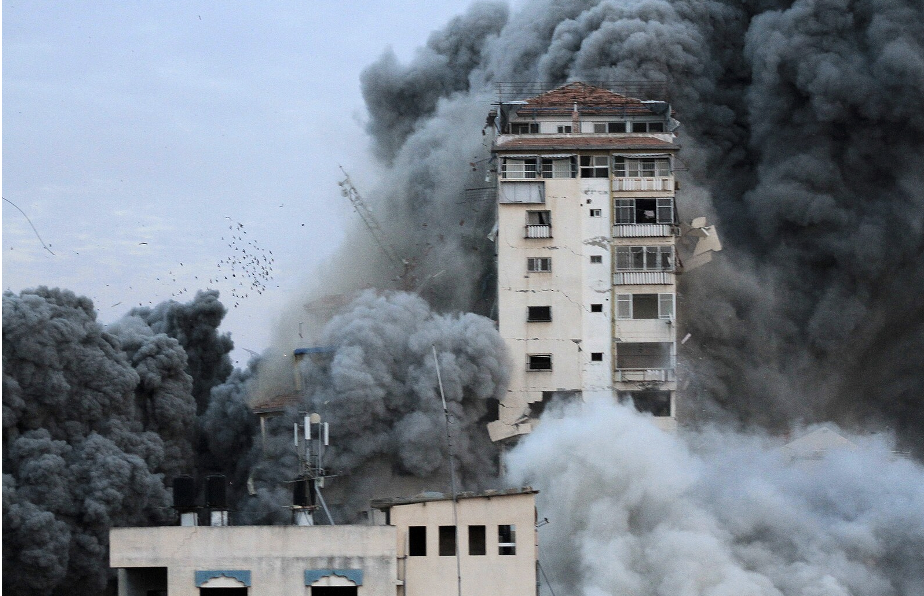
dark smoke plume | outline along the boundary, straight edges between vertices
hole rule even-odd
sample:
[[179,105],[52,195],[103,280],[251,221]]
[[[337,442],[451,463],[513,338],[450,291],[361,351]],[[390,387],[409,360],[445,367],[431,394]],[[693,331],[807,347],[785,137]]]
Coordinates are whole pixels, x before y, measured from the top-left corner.
[[[400,65],[388,53],[363,74],[363,89],[372,118],[368,128],[380,153],[394,168],[379,191],[388,208],[387,232],[405,240],[404,252],[421,258],[421,279],[450,265],[451,278],[435,277],[424,293],[440,308],[450,305],[490,314],[490,251],[470,240],[489,234],[493,205],[465,194],[464,187],[478,186],[485,173],[482,127],[495,81],[540,81],[553,84],[574,80],[667,81],[681,127],[681,218],[705,215],[717,223],[727,246],[720,260],[681,277],[682,334],[692,333],[680,356],[691,384],[681,405],[687,421],[717,417],[784,430],[791,421],[837,420],[845,424],[895,429],[902,444],[922,453],[924,410],[919,406],[924,379],[924,185],[924,113],[919,109],[924,83],[924,5],[908,0],[818,0],[737,2],[645,0],[562,2],[534,0],[510,15],[502,5],[478,4],[437,32],[409,65]],[[459,161],[474,162],[479,172],[462,172]],[[357,274],[376,281],[375,271],[359,266]],[[345,253],[337,267],[352,261]]]
[[222,378],[230,340],[216,333],[224,311],[215,292],[200,293],[190,304],[165,303],[150,311],[136,311],[105,330],[97,321],[92,302],[67,290],[41,288],[3,295],[3,500],[4,588],[15,594],[100,594],[108,582],[108,530],[114,526],[140,526],[173,521],[165,479],[193,471],[206,453],[197,450],[195,387],[207,395],[211,385]]

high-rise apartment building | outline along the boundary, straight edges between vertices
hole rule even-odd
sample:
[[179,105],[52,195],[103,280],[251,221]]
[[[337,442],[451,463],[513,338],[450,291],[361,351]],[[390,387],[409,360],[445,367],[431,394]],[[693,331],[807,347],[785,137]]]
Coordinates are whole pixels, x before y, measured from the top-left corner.
[[555,403],[601,395],[609,399],[632,401],[638,410],[651,413],[658,424],[668,430],[676,428],[676,239],[678,231],[674,161],[678,149],[672,132],[678,126],[666,101],[639,100],[598,86],[571,83],[526,99],[508,101],[502,96],[492,116],[497,134],[492,149],[496,159],[498,192],[497,268],[499,329],[514,363],[508,392],[499,409],[499,419],[488,426],[495,442],[530,432],[540,413]]

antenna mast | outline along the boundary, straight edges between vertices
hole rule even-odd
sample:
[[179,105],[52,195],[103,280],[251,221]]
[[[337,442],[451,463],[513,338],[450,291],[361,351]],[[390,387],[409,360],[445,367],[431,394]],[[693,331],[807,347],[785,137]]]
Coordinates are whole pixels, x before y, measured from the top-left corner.
[[336,525],[321,493],[326,475],[322,463],[325,448],[329,445],[329,426],[327,422],[322,423],[320,414],[304,412],[302,416],[302,423],[294,422],[294,443],[299,460],[300,474],[293,487],[293,516],[295,525],[315,525],[314,515],[319,503],[325,512],[331,525]]
[[457,507],[457,496],[455,472],[455,462],[454,453],[450,430],[450,421],[448,409],[445,398],[438,359],[435,345],[431,345],[434,359],[446,426],[446,430],[449,460],[452,497],[453,525],[456,536],[456,547],[457,585],[458,596],[462,595],[461,582],[461,575],[460,552]]

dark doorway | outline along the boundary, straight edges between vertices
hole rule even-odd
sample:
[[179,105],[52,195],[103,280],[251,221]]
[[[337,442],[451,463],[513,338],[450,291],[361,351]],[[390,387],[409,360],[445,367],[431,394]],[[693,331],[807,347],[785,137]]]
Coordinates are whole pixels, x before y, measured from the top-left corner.
[[320,586],[314,587],[311,588],[311,596],[357,596],[357,586],[340,586],[326,587]]

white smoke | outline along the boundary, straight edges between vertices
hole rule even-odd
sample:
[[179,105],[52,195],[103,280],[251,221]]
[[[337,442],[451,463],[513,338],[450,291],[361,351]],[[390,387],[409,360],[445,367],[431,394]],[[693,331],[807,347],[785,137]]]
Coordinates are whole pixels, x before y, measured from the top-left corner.
[[715,429],[673,436],[658,430],[649,418],[629,408],[601,400],[544,416],[541,425],[508,455],[509,480],[539,488],[539,518],[548,517],[550,523],[540,528],[541,562],[556,594],[664,596],[671,595],[847,596],[924,595],[924,467],[905,457],[897,456],[886,436],[846,436],[857,446],[831,450],[814,458],[794,457],[780,439]]

